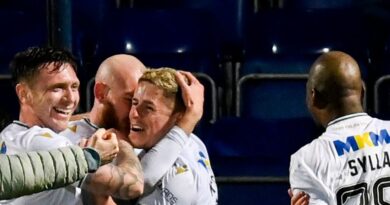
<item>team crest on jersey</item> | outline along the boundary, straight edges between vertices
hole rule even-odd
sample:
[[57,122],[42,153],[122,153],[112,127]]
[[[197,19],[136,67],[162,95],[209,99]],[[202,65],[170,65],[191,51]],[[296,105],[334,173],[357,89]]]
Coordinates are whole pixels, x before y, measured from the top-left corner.
[[0,140],[0,154],[5,154],[7,152],[7,148],[5,142],[4,142]]
[[206,157],[203,152],[200,151],[199,153],[200,159],[198,160],[198,164],[199,163],[206,168],[206,169],[210,167],[210,162]]
[[176,170],[176,175],[179,174],[183,173],[188,171],[188,169],[187,165],[182,165],[184,166],[177,167]]
[[74,133],[76,133],[77,129],[77,125],[73,125],[75,126],[71,126],[67,128],[72,131]]

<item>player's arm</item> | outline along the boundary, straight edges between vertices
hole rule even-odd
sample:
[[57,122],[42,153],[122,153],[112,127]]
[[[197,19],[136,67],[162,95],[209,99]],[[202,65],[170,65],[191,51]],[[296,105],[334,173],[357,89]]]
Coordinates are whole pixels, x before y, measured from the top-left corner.
[[83,149],[78,146],[70,146],[48,151],[42,151],[23,153],[15,155],[10,155],[0,154],[0,172],[2,177],[0,177],[0,200],[14,198],[64,186],[71,184],[85,177],[88,172],[94,172],[100,165],[100,156],[98,150],[91,148],[87,148]]
[[[166,174],[157,185],[155,192],[150,193],[142,195],[136,204],[200,204],[199,199],[197,194],[203,190],[198,189],[197,183],[197,179],[194,175],[191,169],[188,165],[178,165],[178,167],[173,166],[168,170]],[[165,195],[170,197],[163,197],[159,194],[155,194],[162,188],[164,188]]]
[[290,174],[289,178],[290,182],[291,192],[293,196],[297,195],[298,199],[299,193],[303,192],[310,196],[309,200],[309,204],[319,204],[317,205],[333,204],[334,200],[332,191],[328,188],[325,185],[316,175],[310,167],[302,158],[303,157],[298,157],[293,155],[291,158],[290,167]]
[[[95,194],[100,195],[109,195],[117,198],[124,199],[131,199],[135,198],[139,196],[143,193],[143,176],[141,166],[139,161],[137,157],[134,153],[131,145],[123,140],[119,140],[119,151],[117,156],[113,163],[108,164],[101,167],[93,174],[88,174],[81,187]],[[110,137],[111,136],[116,134],[109,133]]]
[[[144,193],[148,193],[172,166],[187,143],[189,139],[189,135],[194,129],[196,125],[201,118],[203,113],[204,93],[204,87],[190,72],[176,72],[176,79],[181,89],[183,101],[185,102],[186,110],[182,118],[175,127],[170,130],[169,133],[142,157],[141,162],[144,173],[144,177],[145,181],[144,186]],[[187,83],[183,78],[187,78]]]

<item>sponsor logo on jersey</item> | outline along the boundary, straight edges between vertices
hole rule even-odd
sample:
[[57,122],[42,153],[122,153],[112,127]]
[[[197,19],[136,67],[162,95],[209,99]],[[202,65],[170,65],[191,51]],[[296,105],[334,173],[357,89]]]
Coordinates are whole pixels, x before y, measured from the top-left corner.
[[77,129],[77,125],[73,125],[75,126],[71,126],[67,128],[69,129],[74,133],[76,133]]
[[382,129],[378,134],[373,132],[367,132],[360,135],[356,135],[347,137],[345,142],[340,140],[337,140],[333,141],[333,143],[337,152],[338,156],[341,156],[348,152],[355,151],[362,149],[366,147],[372,147],[390,143],[390,137],[387,131],[388,130]]
[[2,142],[0,139],[0,154],[5,154],[7,152],[7,148],[5,142]]
[[188,169],[187,165],[182,165],[184,166],[177,167],[176,170],[176,175],[179,174],[183,173],[188,171]]
[[206,157],[203,152],[200,151],[199,153],[200,159],[198,160],[198,164],[199,163],[207,169],[209,166],[210,168],[210,162]]
[[44,133],[40,136],[47,138],[52,138],[52,135],[49,133]]
[[177,204],[178,200],[178,198],[167,188],[163,187],[163,184],[161,180],[157,183],[158,190],[159,188],[161,191],[162,196],[164,197],[167,202],[171,205],[173,205]]

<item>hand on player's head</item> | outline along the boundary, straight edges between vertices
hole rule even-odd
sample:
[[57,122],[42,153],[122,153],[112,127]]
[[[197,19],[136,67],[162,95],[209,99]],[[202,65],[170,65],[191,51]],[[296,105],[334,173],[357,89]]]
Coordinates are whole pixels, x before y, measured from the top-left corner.
[[204,86],[198,81],[194,75],[189,72],[182,71],[178,71],[175,75],[176,75],[176,79],[181,90],[184,103],[186,107],[186,110],[183,117],[179,122],[178,125],[183,128],[180,124],[185,124],[189,129],[184,131],[191,133],[193,130],[196,124],[201,118],[203,114],[204,96]]
[[87,139],[83,139],[80,143],[80,146],[85,147],[91,147],[97,150],[99,153],[101,157],[101,162],[102,164],[106,164],[112,161],[116,156],[119,151],[118,141],[115,133],[111,131],[108,131],[102,128],[96,131],[91,137]]

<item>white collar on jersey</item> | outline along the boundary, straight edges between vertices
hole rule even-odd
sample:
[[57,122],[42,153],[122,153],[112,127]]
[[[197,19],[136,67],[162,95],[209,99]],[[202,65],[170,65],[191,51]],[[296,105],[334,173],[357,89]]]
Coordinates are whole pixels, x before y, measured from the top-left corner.
[[15,119],[12,123],[26,128],[29,129],[30,127],[26,124],[20,121],[16,120]]
[[84,121],[90,126],[96,129],[96,130],[100,128],[100,127],[92,123],[89,118],[83,118]]
[[341,121],[342,121],[353,118],[363,116],[368,116],[368,114],[363,112],[361,113],[356,113],[343,116],[335,119],[329,122],[327,126],[328,127]]

